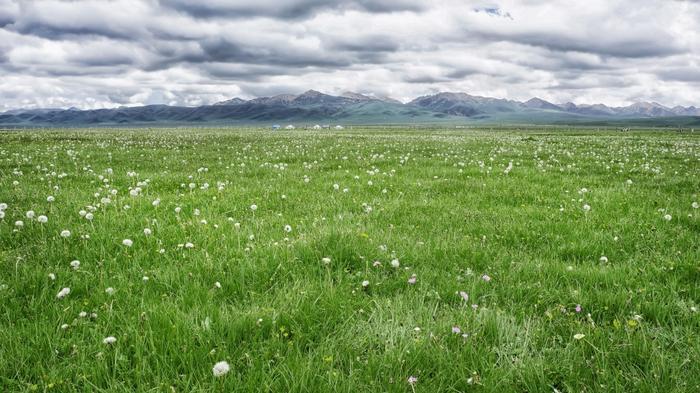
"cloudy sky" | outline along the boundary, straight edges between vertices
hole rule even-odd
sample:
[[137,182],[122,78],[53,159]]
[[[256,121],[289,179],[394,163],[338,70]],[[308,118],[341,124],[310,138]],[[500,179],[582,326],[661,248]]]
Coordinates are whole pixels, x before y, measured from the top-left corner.
[[499,0],[495,2],[458,0],[203,0],[28,1],[0,0],[0,110],[22,107],[65,107],[94,108],[150,104],[201,105],[233,97],[250,98],[281,93],[299,93],[311,88],[332,94],[348,90],[390,96],[404,101],[439,91],[463,91],[471,94],[523,100],[536,96],[555,102],[626,104],[643,99],[669,105],[700,105],[700,2],[687,0]]

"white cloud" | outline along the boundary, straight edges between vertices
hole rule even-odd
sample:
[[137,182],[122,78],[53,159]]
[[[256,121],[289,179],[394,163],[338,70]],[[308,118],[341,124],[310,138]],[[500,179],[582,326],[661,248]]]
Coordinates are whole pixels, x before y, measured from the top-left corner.
[[289,0],[281,7],[277,1],[199,2],[197,7],[178,1],[133,1],[129,0],[72,2],[58,1],[27,2],[0,0],[0,108],[61,106],[91,108],[158,103],[196,106],[236,96],[249,97],[286,92],[299,92],[312,88],[331,93],[349,90],[388,95],[404,100],[436,91],[457,91],[522,100],[536,96],[556,102],[568,101],[620,105],[636,100],[654,100],[670,105],[700,105],[700,83],[697,71],[700,60],[700,3],[687,1],[642,0],[633,3],[621,0],[592,0],[573,6],[568,0],[434,1],[359,1]]

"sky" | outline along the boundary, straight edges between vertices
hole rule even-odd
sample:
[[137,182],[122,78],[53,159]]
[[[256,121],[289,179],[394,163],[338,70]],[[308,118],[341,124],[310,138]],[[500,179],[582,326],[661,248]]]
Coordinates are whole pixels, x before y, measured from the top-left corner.
[[464,92],[469,94],[521,100],[538,97],[557,103],[625,105],[638,101],[653,101],[668,105],[700,105],[700,0],[524,0],[476,1],[454,0],[198,0],[30,1],[0,0],[0,110],[19,108],[97,108],[159,104],[195,106],[208,104],[235,97],[250,98],[315,89],[332,95],[348,91],[387,96],[404,101],[441,91]]

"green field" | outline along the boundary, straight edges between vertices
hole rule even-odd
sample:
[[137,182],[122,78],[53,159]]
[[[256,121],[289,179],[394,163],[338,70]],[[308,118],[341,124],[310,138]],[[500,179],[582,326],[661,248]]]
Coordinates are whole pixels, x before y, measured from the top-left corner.
[[[183,128],[169,129],[23,131],[0,133],[0,232],[0,391],[135,392],[699,392],[700,382],[700,135],[655,131],[538,130],[360,129],[321,132]],[[228,362],[229,372],[216,378],[212,368],[218,361]]]

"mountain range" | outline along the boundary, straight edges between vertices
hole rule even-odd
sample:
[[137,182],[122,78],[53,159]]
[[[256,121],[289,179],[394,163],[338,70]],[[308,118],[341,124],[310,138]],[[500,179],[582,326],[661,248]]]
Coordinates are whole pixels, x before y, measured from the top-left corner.
[[611,107],[603,104],[579,105],[573,103],[555,104],[536,97],[524,102],[505,99],[477,96],[461,93],[444,92],[419,97],[407,103],[386,97],[347,92],[337,96],[325,94],[312,89],[298,95],[284,94],[247,100],[234,98],[209,105],[193,107],[154,105],[108,109],[80,110],[75,108],[63,109],[17,109],[0,113],[0,125],[72,126],[77,125],[171,124],[212,123],[224,124],[327,123],[366,124],[455,123],[476,122],[480,123],[593,124],[623,122],[659,124],[700,124],[700,109],[693,107],[669,107],[653,102],[639,102],[625,107]]

